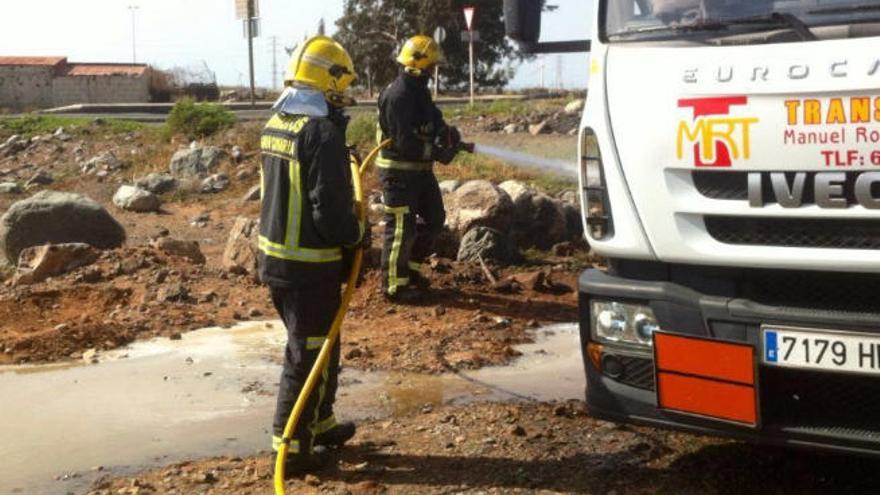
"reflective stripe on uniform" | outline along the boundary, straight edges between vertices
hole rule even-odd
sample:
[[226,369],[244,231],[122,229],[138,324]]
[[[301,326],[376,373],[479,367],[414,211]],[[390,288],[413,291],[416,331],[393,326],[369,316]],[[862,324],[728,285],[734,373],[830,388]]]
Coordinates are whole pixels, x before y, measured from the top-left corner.
[[407,285],[409,282],[409,277],[398,277],[398,262],[403,241],[404,229],[404,217],[411,212],[409,206],[393,207],[386,206],[385,209],[386,214],[393,214],[395,217],[395,223],[394,238],[388,264],[388,286],[387,290],[389,294],[396,294],[398,287]]
[[[293,120],[283,118],[277,113],[268,123],[261,139],[262,153],[275,156],[288,162],[290,189],[288,196],[287,215],[285,239],[283,244],[276,243],[263,236],[259,236],[258,247],[265,255],[289,261],[320,263],[338,261],[342,259],[342,250],[338,248],[308,248],[300,246],[303,200],[300,164],[296,158],[296,136],[309,121],[309,117],[303,117]],[[260,193],[266,188],[263,182]]]
[[306,348],[308,350],[316,350],[321,348],[327,338],[322,336],[322,337],[307,337]]
[[[293,439],[288,442],[288,455],[300,453],[300,445],[298,440]],[[276,452],[280,450],[282,444],[285,443],[282,437],[273,435],[272,440],[272,450]]]
[[377,158],[375,163],[377,167],[385,169],[390,169],[414,171],[429,171],[433,169],[433,162],[429,161],[422,162],[393,160],[381,157]]
[[337,426],[335,415],[331,415],[331,416],[327,418],[316,423],[314,429],[314,434],[319,434],[324,433],[331,430]]
[[409,261],[408,264],[409,268],[414,271],[420,271],[421,267],[421,264],[417,262],[411,261]]

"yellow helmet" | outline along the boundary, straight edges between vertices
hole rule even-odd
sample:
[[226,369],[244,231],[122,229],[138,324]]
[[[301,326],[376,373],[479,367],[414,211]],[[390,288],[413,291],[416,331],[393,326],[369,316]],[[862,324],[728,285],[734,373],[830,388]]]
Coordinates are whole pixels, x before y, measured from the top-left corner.
[[418,75],[442,61],[443,57],[442,49],[431,37],[423,35],[416,35],[407,40],[403,46],[396,60],[405,67],[406,71],[413,74]]
[[349,106],[354,104],[354,100],[344,95],[345,90],[357,79],[352,60],[348,52],[337,41],[325,36],[314,36],[299,45],[293,53],[286,72],[284,82],[286,86],[303,85],[321,91],[330,103],[337,106]]

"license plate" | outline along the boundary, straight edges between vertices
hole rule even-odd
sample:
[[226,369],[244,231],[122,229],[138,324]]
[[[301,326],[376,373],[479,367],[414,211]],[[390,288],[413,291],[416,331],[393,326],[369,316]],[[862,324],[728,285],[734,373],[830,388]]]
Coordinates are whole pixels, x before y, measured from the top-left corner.
[[880,337],[867,334],[814,331],[791,328],[767,326],[763,328],[763,341],[764,345],[763,360],[764,364],[786,367],[870,374],[880,374]]

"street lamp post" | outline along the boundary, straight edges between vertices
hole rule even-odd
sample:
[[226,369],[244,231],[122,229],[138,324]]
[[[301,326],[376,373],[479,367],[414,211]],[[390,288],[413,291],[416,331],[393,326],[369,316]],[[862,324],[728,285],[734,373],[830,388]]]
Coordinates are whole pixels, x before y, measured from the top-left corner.
[[137,64],[136,47],[136,36],[135,32],[136,24],[135,20],[136,16],[136,12],[140,7],[137,5],[129,5],[128,8],[131,12],[132,34],[132,51],[133,63]]

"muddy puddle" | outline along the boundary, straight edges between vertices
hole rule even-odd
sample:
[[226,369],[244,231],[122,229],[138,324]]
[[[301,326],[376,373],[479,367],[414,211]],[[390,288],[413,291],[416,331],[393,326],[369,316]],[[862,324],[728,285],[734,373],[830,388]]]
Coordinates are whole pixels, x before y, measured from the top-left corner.
[[[99,364],[0,367],[0,493],[54,494],[85,491],[95,479],[108,473],[123,474],[188,458],[222,455],[251,455],[267,447],[280,366],[276,360],[284,343],[284,330],[279,322],[258,322],[227,329],[206,329],[187,334],[179,341],[164,339],[141,343],[99,356]],[[366,372],[343,370],[336,408],[338,417],[356,420],[409,414],[427,406],[485,401],[526,400],[559,400],[583,397],[584,382],[576,325],[549,326],[536,331],[536,343],[518,347],[523,354],[513,365],[439,376]]]

